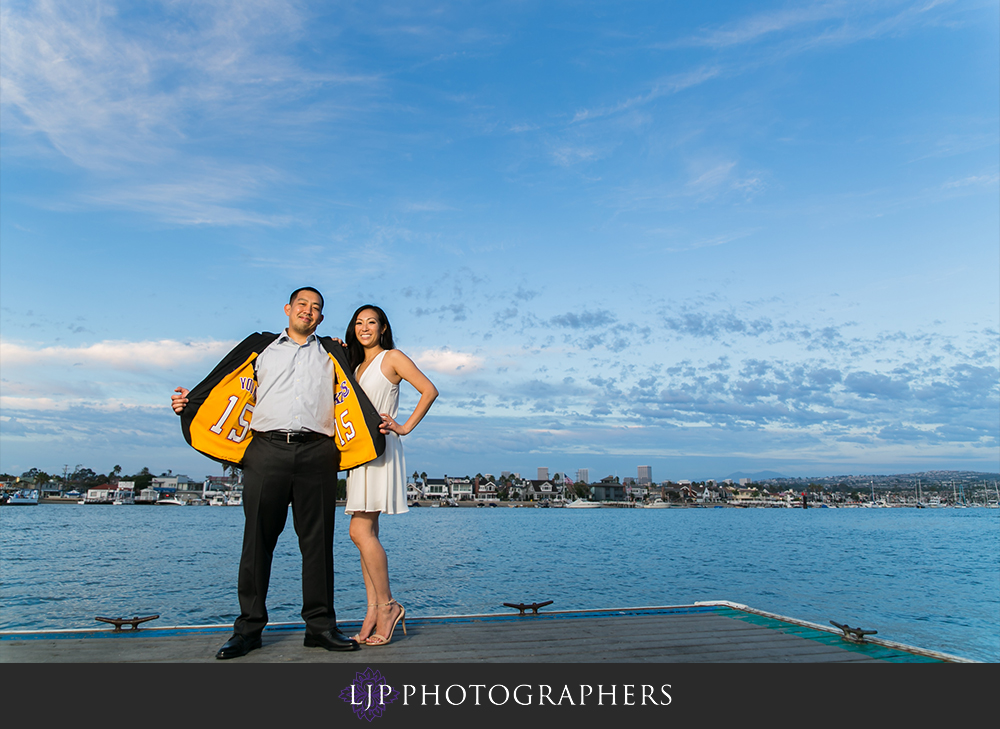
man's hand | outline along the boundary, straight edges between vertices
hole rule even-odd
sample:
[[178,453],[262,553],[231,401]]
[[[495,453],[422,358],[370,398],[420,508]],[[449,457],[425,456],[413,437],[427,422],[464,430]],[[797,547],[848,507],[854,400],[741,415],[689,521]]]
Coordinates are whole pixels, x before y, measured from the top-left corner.
[[180,414],[188,403],[187,395],[189,394],[189,390],[182,387],[177,387],[174,392],[176,393],[171,396],[171,405],[175,413]]

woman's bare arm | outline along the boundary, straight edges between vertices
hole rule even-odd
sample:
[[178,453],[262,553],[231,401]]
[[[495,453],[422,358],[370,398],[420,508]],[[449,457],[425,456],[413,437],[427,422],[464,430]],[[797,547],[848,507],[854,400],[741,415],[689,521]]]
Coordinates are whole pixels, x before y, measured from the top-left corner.
[[400,435],[405,435],[411,432],[424,417],[439,394],[437,389],[433,384],[405,354],[395,349],[386,351],[382,364],[384,368],[383,373],[393,382],[397,383],[403,379],[414,387],[420,394],[420,398],[412,413],[404,424],[400,424],[391,419],[387,414],[383,414],[382,432],[394,432]]

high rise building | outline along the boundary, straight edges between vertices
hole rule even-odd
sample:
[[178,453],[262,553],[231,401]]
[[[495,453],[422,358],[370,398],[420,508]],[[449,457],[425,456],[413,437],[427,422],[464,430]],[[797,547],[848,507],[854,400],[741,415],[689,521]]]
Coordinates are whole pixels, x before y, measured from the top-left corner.
[[585,483],[589,483],[589,469],[585,468],[577,469],[577,482]]
[[545,481],[549,480],[549,472],[548,467],[539,467],[537,470],[537,480],[541,481]]
[[638,468],[638,473],[637,484],[648,484],[652,483],[652,470],[650,466],[639,465]]

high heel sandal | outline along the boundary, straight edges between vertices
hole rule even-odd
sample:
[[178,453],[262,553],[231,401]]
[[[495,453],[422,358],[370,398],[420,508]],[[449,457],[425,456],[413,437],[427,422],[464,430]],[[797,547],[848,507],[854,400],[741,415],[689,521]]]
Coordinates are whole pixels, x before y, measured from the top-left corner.
[[[350,640],[354,640],[360,645],[366,645],[368,638],[361,638],[359,633],[351,637]],[[369,608],[374,607],[378,607],[379,603],[370,603],[366,605]],[[371,631],[374,632],[374,626]],[[367,636],[370,637],[371,633]]]
[[[394,599],[386,603],[378,604],[380,606],[390,606],[396,603],[400,608],[400,612],[394,620],[387,637],[385,637],[373,632],[364,644],[368,646],[383,646],[388,644],[392,639],[397,623],[402,622],[402,626],[404,635],[407,633],[405,625],[405,608]],[[374,638],[378,642],[371,642]]]

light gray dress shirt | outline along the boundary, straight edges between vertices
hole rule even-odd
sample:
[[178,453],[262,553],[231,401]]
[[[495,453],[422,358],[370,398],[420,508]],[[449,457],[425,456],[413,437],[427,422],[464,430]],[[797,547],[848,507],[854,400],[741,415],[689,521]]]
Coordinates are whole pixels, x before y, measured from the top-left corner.
[[258,384],[252,420],[252,430],[260,432],[276,430],[301,432],[310,431],[335,436],[334,413],[335,369],[332,361],[314,333],[310,335],[305,344],[299,345],[289,337],[286,330],[258,356],[256,367]]

